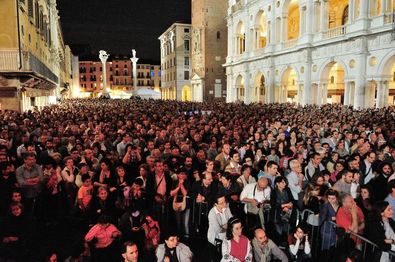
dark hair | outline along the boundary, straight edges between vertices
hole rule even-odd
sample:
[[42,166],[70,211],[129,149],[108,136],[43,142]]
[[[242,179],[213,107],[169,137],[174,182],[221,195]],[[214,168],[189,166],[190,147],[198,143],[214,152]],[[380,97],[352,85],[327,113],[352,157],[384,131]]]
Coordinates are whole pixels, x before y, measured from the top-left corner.
[[339,193],[338,191],[331,188],[329,188],[325,193],[325,195],[326,197],[331,196],[336,196],[336,197],[339,201]]
[[273,161],[269,161],[268,163],[267,161],[267,168],[271,168],[274,164],[275,165],[278,167],[279,165],[277,162]]
[[81,181],[84,182],[89,179],[91,178],[89,174],[83,174],[81,177]]
[[249,165],[245,164],[241,167],[241,172],[239,173],[243,174],[245,170],[250,169],[251,172],[252,170],[252,169]]
[[381,221],[381,214],[389,205],[390,204],[386,201],[377,201],[373,206],[371,214],[371,219],[373,220],[377,220]]
[[228,220],[226,234],[226,239],[229,240],[233,239],[233,226],[238,223],[241,223],[241,220],[239,218],[235,217],[232,217]]
[[389,181],[387,187],[389,193],[391,193],[393,188],[395,188],[395,179],[393,179]]
[[33,153],[29,153],[31,152],[27,153],[24,153],[23,156],[24,161],[25,160],[29,157],[33,157],[36,158],[36,155]]
[[136,246],[137,248],[137,244],[131,241],[128,241],[124,243],[123,246],[123,253],[126,253],[127,251],[127,247],[129,247]]
[[285,177],[281,176],[277,176],[274,181],[275,186],[278,182],[279,183],[285,181],[287,184],[287,181]]
[[100,224],[105,224],[110,223],[110,217],[106,215],[102,215],[97,219],[97,223]]
[[216,195],[215,201],[217,205],[218,204],[218,200],[223,197],[225,197],[225,201],[227,202],[227,198],[225,194],[219,193]]

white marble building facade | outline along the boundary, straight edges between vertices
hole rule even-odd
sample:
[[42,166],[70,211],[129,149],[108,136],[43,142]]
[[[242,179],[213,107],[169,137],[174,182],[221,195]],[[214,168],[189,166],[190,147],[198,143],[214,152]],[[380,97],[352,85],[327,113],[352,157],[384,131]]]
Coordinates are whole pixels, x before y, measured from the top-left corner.
[[229,0],[227,21],[228,27],[228,54],[226,63],[227,87],[227,102],[242,100],[246,103],[259,102],[265,103],[276,102],[295,102],[303,105],[308,104],[340,103],[347,105],[352,105],[356,108],[381,107],[394,104],[395,86],[395,60],[394,1],[389,0]]

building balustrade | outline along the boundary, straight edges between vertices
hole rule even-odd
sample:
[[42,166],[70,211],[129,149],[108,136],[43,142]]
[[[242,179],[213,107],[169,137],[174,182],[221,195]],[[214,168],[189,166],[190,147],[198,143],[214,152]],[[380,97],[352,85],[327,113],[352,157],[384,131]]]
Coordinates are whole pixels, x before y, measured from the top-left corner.
[[297,45],[298,39],[293,39],[285,41],[282,44],[282,48],[285,49],[295,47]]
[[[20,53],[18,49],[2,49],[0,52],[0,72],[34,72],[39,74],[56,83],[58,82],[58,78],[45,64],[32,54],[24,51]],[[22,59],[20,59],[20,54],[22,55]],[[19,65],[21,61],[22,65]]]
[[342,26],[329,29],[328,30],[323,32],[323,37],[324,39],[328,39],[338,37],[346,34],[346,26],[344,25]]
[[384,16],[384,24],[388,24],[395,23],[395,12],[388,12],[390,13],[385,13]]

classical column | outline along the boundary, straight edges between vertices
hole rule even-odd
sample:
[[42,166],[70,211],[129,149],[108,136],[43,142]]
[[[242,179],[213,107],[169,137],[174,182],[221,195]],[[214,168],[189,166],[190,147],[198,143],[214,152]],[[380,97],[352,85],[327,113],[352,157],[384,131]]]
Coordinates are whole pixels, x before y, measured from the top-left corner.
[[304,73],[303,78],[303,96],[302,105],[305,105],[312,104],[312,92],[311,73],[311,62],[307,62],[306,64]]
[[361,0],[359,1],[360,5],[360,17],[358,18],[364,19],[368,18],[368,2],[370,1],[366,0]]
[[387,3],[386,2],[388,1],[384,0],[381,0],[381,7],[380,14],[382,15],[386,13],[386,7]]
[[322,93],[323,89],[322,91],[323,87],[323,84],[321,83],[319,83],[317,89],[317,105],[319,105],[319,107],[322,103],[323,98],[322,100],[323,91]]
[[102,50],[100,50],[99,53],[99,57],[102,63],[103,81],[103,91],[102,96],[108,98],[110,97],[109,93],[107,89],[107,85],[106,68],[106,62],[109,56],[106,51]]
[[251,103],[251,94],[250,80],[250,75],[248,71],[246,71],[246,74],[244,80],[244,103],[247,104]]
[[349,0],[349,8],[348,23],[350,23],[355,20],[355,0]]
[[376,104],[376,108],[381,108],[383,107],[384,93],[385,89],[384,85],[382,81],[378,81],[377,83],[377,87]]
[[308,0],[307,2],[306,9],[307,7],[306,14],[306,33],[307,35],[311,35],[313,33],[314,9],[314,4],[312,0]]
[[234,89],[233,85],[232,76],[231,74],[227,74],[227,91],[226,102],[228,103],[233,102],[233,87]]
[[287,30],[288,32],[287,28],[288,24],[287,26],[287,15],[286,17],[285,15],[281,17],[281,28],[280,39],[280,43],[287,41]]
[[327,83],[323,83],[322,86],[322,104],[326,104],[327,103],[328,91],[328,85]]
[[344,96],[344,100],[343,104],[347,106],[348,105],[350,104],[349,97],[350,97],[349,95],[351,87],[351,83],[352,82],[349,81],[345,82]]
[[302,85],[303,84],[299,83],[297,85],[297,94],[298,98],[297,100],[297,104],[302,104],[303,97],[302,90]]
[[321,0],[320,13],[320,31],[323,32],[327,30],[328,28],[328,5],[327,0]]
[[129,59],[132,61],[133,77],[133,85],[136,90],[137,87],[137,66],[136,66],[139,59],[139,58],[136,57],[136,51],[134,48],[132,51],[133,57]]
[[368,55],[364,52],[359,55],[359,58],[357,62],[358,72],[357,76],[355,80],[354,104],[354,109],[360,109],[364,108],[365,93],[366,87],[366,80],[365,78],[366,72],[367,56]]

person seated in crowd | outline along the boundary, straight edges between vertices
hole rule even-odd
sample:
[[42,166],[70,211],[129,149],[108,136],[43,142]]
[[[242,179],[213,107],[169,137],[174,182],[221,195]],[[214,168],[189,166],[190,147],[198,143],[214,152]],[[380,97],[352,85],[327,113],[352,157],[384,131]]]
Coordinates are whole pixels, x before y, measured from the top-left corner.
[[372,215],[369,220],[367,224],[366,236],[372,241],[379,246],[374,255],[375,255],[374,261],[390,261],[389,255],[386,251],[395,251],[395,222],[392,218],[394,213],[391,207],[388,202],[384,201],[379,201],[374,204]]
[[110,217],[105,215],[101,215],[98,219],[96,224],[91,228],[85,236],[85,240],[87,244],[90,242],[92,247],[92,253],[93,261],[103,262],[110,261],[116,256],[116,239],[121,236],[121,232],[117,229],[115,225],[111,224]]
[[374,198],[370,185],[361,185],[360,188],[360,192],[359,196],[355,200],[358,206],[359,207],[360,207],[365,217],[367,218],[372,210],[373,205],[375,201]]
[[336,234],[335,229],[332,223],[336,223],[336,214],[339,208],[339,194],[336,190],[328,189],[325,195],[326,202],[320,206],[319,221],[319,225],[322,225],[320,230],[322,239],[322,250],[329,250],[335,245],[336,241]]
[[273,258],[282,262],[288,262],[288,258],[286,254],[270,239],[267,236],[265,231],[261,228],[257,228],[254,232],[254,238],[252,241],[252,245],[254,257],[254,260],[258,262],[268,262],[272,261],[272,257]]
[[90,207],[91,202],[93,195],[93,187],[91,178],[88,174],[84,174],[81,179],[82,183],[82,184],[78,191],[77,198],[78,207],[83,215],[87,215]]
[[[302,192],[302,190],[304,187],[304,176],[302,172],[302,167],[300,163],[297,159],[294,159],[289,162],[289,167],[290,165],[291,172],[287,175],[288,185],[291,191],[293,197],[295,201],[299,204],[299,196]],[[299,206],[300,210],[303,207]]]
[[266,168],[267,168],[265,173],[262,175],[268,179],[271,187],[273,190],[275,187],[275,178],[279,176],[280,175],[278,172],[279,165],[275,162],[273,161],[269,161],[268,163],[267,161]]
[[144,261],[142,257],[142,255],[140,255],[138,246],[134,243],[130,241],[123,243],[123,248],[124,252],[122,253],[122,257],[124,262],[142,262]]
[[344,194],[351,194],[351,186],[353,179],[353,172],[349,170],[343,170],[341,174],[341,179],[339,180],[334,184],[333,189],[337,190],[339,193]]
[[236,177],[236,178],[240,176],[241,172],[240,157],[239,151],[233,150],[230,152],[230,161],[228,165],[226,166],[224,171],[225,173],[227,172]]
[[258,182],[252,184],[248,184],[243,190],[240,195],[240,200],[246,204],[244,210],[247,215],[247,221],[248,229],[258,227],[258,226],[263,227],[265,226],[262,212],[264,207],[268,205],[270,202],[271,189],[269,185],[269,182],[267,178],[262,175],[258,180]]
[[91,200],[91,203],[89,209],[89,213],[90,219],[92,223],[96,223],[96,222],[100,216],[105,215],[113,219],[114,213],[114,206],[112,201],[109,197],[109,194],[106,187],[99,187],[96,194],[96,197]]
[[227,226],[228,220],[233,216],[228,206],[228,203],[225,195],[218,194],[216,198],[216,201],[213,208],[209,212],[208,217],[209,227],[207,233],[207,239],[209,243],[209,248],[212,257],[216,262],[218,259],[218,255],[216,251],[217,242],[221,242],[225,239],[226,235]]
[[249,239],[242,234],[243,227],[240,219],[236,217],[233,217],[228,220],[227,226],[226,237],[222,244],[222,257],[221,262],[227,262],[236,261],[245,262],[252,261],[253,256],[251,244]]
[[255,183],[256,181],[254,177],[252,175],[252,167],[246,164],[244,164],[241,169],[241,174],[239,178],[237,178],[237,183],[239,184],[241,191],[246,185]]
[[[385,199],[389,204],[391,206],[392,210],[395,210],[395,180],[392,180],[388,182],[388,186],[387,186],[389,193],[387,197]],[[395,220],[395,215],[394,213],[393,219]]]
[[287,182],[285,178],[281,176],[277,176],[275,180],[275,188],[271,191],[270,202],[271,208],[270,213],[271,219],[274,223],[276,232],[278,235],[279,239],[286,236],[287,232],[290,230],[296,210],[294,208],[294,200],[291,192],[288,186],[287,187]]
[[145,216],[145,220],[143,223],[142,227],[144,230],[145,234],[145,238],[144,249],[149,252],[155,250],[159,244],[160,236],[160,227],[158,221],[154,220],[152,216],[153,215],[148,214],[146,215]]
[[314,177],[314,176],[319,174],[319,173],[325,169],[321,162],[322,161],[322,157],[320,153],[316,152],[315,152],[310,156],[310,160],[308,164],[305,169],[305,176],[308,182],[309,181]]
[[[358,234],[362,234],[364,230],[365,226],[365,218],[361,209],[357,205],[351,195],[347,194],[343,194],[342,199],[342,205],[339,209],[336,215],[336,222],[338,226],[343,228],[344,230],[353,232]],[[354,238],[358,246],[361,243]]]
[[383,162],[380,166],[377,176],[368,183],[370,184],[375,197],[375,201],[383,200],[387,197],[388,193],[387,188],[388,178],[392,175],[393,171],[391,164]]
[[158,262],[168,262],[179,261],[192,262],[193,254],[188,246],[180,242],[179,241],[178,234],[171,232],[166,232],[163,238],[165,243],[159,245],[156,250],[156,257]]
[[32,233],[32,226],[28,219],[24,214],[23,205],[19,203],[12,202],[9,206],[9,215],[4,218],[1,224],[0,233],[0,261],[25,261],[26,257],[27,241]]
[[318,214],[320,209],[320,206],[321,198],[319,195],[320,191],[319,187],[316,186],[312,184],[308,184],[306,188],[303,200],[304,208],[305,209],[311,210],[314,214]]
[[311,249],[310,244],[308,239],[308,235],[305,230],[301,225],[298,225],[294,233],[289,235],[288,238],[289,249],[291,256],[295,259],[293,260],[299,262],[306,261],[310,261],[311,255]]
[[141,210],[136,206],[132,206],[120,217],[119,222],[119,230],[121,231],[123,240],[126,241],[132,241],[137,244],[139,248],[143,248],[143,244],[145,235],[143,227],[144,216]]

